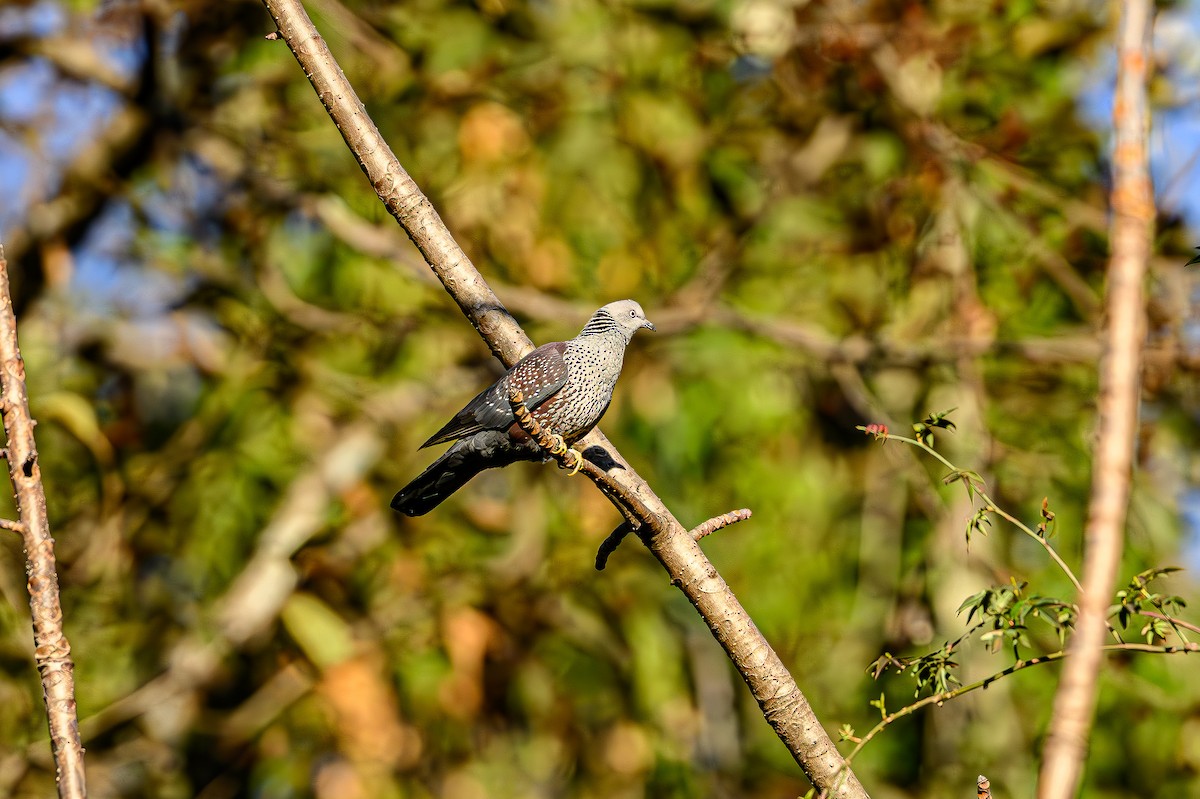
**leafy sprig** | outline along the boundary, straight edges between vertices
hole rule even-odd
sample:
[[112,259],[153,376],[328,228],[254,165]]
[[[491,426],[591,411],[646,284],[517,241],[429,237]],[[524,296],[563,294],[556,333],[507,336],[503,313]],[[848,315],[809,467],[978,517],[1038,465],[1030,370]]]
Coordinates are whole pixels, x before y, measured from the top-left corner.
[[1172,631],[1185,643],[1190,643],[1185,631],[1173,617],[1179,614],[1186,606],[1185,600],[1176,595],[1168,595],[1149,591],[1148,586],[1160,577],[1179,571],[1180,567],[1162,567],[1145,570],[1134,576],[1126,588],[1117,591],[1113,612],[1122,628],[1126,629],[1133,616],[1146,616],[1147,607],[1158,611],[1140,631],[1148,643],[1167,638]]
[[[893,722],[929,704],[937,704],[986,686],[1001,678],[1034,665],[1057,661],[1067,656],[1066,640],[1073,630],[1078,611],[1075,603],[1027,592],[1028,583],[1011,578],[1008,584],[989,587],[965,599],[958,610],[968,628],[963,635],[924,655],[904,657],[885,652],[867,668],[876,680],[889,671],[911,674],[916,683],[916,696],[927,695],[891,713],[887,710],[884,694],[869,704],[879,709],[882,719],[864,736],[858,737],[850,725],[843,726],[841,738],[857,744],[846,760],[851,761],[871,739]],[[1136,616],[1147,620],[1141,631],[1146,643],[1124,641],[1110,624],[1115,643],[1102,648],[1107,652],[1139,652],[1165,654],[1200,651],[1200,644],[1191,642],[1186,632],[1200,633],[1200,626],[1176,617],[1187,606],[1183,597],[1150,590],[1155,580],[1180,570],[1176,567],[1160,567],[1142,571],[1117,593],[1110,614],[1124,630]],[[947,412],[932,413],[914,427],[914,439],[891,434],[885,425],[874,424],[857,428],[882,443],[892,440],[906,443],[929,454],[950,470],[942,484],[962,483],[970,500],[982,502],[967,520],[966,535],[968,544],[973,533],[986,533],[994,515],[1004,519],[1037,542],[1080,592],[1080,582],[1049,541],[1056,529],[1056,517],[1047,498],[1042,499],[1039,522],[1032,528],[996,505],[987,492],[985,481],[978,473],[958,467],[933,448],[935,430],[955,430]],[[956,675],[958,664],[952,655],[975,634],[993,653],[1010,648],[1015,661],[1011,666],[974,683],[963,685]],[[1059,651],[1022,658],[1022,651],[1035,648],[1027,632],[1033,618],[1052,629],[1060,646]],[[1165,643],[1173,633],[1180,644]],[[1200,263],[1200,254],[1191,263]]]

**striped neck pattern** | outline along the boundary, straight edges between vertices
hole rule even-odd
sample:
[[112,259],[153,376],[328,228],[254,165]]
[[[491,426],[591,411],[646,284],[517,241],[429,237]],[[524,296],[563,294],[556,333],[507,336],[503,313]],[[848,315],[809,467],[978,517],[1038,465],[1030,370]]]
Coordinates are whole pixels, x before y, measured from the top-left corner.
[[579,338],[616,332],[622,332],[614,317],[606,310],[602,308],[595,313],[579,334]]

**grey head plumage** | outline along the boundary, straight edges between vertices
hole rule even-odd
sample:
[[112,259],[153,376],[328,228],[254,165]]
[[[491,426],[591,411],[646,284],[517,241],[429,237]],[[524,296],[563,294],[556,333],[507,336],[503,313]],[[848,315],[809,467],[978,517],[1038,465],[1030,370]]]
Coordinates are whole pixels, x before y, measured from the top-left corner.
[[644,328],[654,331],[656,326],[649,321],[639,303],[630,299],[610,303],[598,309],[581,331],[579,337],[609,333],[616,331],[622,334],[627,345],[637,330]]

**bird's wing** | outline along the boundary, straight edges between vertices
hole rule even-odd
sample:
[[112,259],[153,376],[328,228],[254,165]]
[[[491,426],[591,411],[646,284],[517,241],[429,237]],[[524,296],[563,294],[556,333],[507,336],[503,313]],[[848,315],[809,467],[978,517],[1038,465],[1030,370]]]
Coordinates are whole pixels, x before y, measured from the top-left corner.
[[528,408],[535,409],[561,388],[566,381],[567,369],[563,355],[567,346],[562,342],[554,342],[537,348],[519,361],[513,368],[495,383],[475,397],[442,428],[423,444],[422,448],[471,435],[482,430],[505,430],[516,422],[509,400],[509,387],[515,383],[521,390]]

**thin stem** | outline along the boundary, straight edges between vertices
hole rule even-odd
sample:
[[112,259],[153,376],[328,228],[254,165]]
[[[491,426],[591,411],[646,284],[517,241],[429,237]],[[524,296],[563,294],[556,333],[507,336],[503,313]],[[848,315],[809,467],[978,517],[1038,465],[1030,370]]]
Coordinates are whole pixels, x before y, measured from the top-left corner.
[[1049,655],[1018,661],[1011,666],[973,683],[925,697],[886,716],[871,730],[857,742],[856,746],[845,758],[849,764],[856,757],[866,744],[894,722],[913,713],[917,710],[932,704],[939,704],[978,689],[985,688],[997,680],[1029,667],[1059,660],[1065,657],[1065,652],[1059,651]]
[[[983,488],[976,486],[975,491],[985,503],[987,511],[995,513],[1016,527],[1039,544],[1069,579],[1078,592],[1082,590],[1081,583],[1070,568],[1048,541],[1023,522],[1002,509],[997,504]],[[930,446],[915,439],[889,433],[875,434],[878,438],[902,442],[920,449],[931,455],[953,472],[961,473],[962,470]]]
[[1039,543],[1069,579],[1077,591],[1082,590],[1082,586],[1071,569],[1043,536],[1039,535],[1022,522],[995,504],[993,500],[984,493],[979,492],[988,505],[988,510],[995,513],[1012,524]]
[[[894,722],[930,704],[940,704],[975,690],[987,688],[992,683],[1006,676],[1033,666],[1065,659],[1071,653],[1061,650],[1050,654],[1018,661],[1011,666],[973,683],[925,697],[886,716],[866,735],[857,740],[857,746],[844,758],[848,764],[853,761],[866,744]],[[1200,651],[1200,644],[1194,643],[1170,646],[1136,643],[1119,643],[1100,647],[1102,651],[1108,653],[1127,651],[1134,651],[1152,654],[1183,654]]]
[[1166,621],[1174,626],[1184,628],[1200,634],[1200,627],[1195,624],[1181,620],[1171,616],[1154,612],[1142,610],[1138,614],[1146,617]]
[[923,450],[938,460],[949,469],[956,472],[961,470],[937,451],[923,442],[910,438],[890,433],[877,434],[879,438],[898,441],[905,443]]

